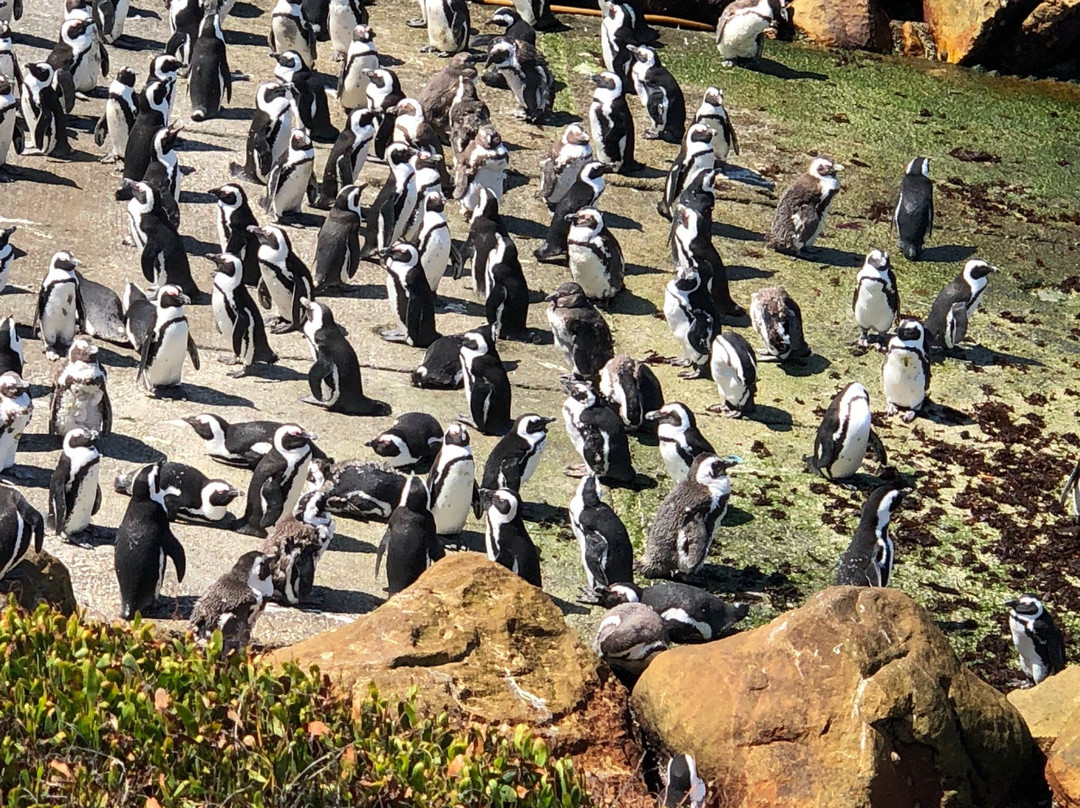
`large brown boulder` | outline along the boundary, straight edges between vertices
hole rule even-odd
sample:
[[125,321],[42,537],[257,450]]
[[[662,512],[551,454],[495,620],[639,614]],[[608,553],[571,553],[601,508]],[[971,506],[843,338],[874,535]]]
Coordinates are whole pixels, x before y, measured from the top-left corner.
[[1080,666],[1069,666],[1064,671],[1049,677],[1036,686],[1012,691],[1008,695],[1008,700],[1018,709],[1025,721],[1034,740],[1043,752],[1048,752],[1080,706]]
[[800,0],[791,7],[795,27],[815,43],[828,47],[860,49],[883,52],[892,50],[892,36],[888,17],[877,0]]
[[1076,60],[1080,55],[1080,0],[1043,0],[1023,22],[1018,33],[1009,39],[1006,59],[1008,67],[1013,70],[1038,72],[1049,69],[1069,60]]
[[893,589],[834,587],[817,594],[805,605],[760,628],[705,645],[680,647],[660,654],[636,684],[631,705],[647,736],[667,749],[694,754],[703,777],[714,780],[723,805],[741,808],[870,808],[909,808],[913,805],[992,808],[1006,805],[1011,792],[1031,786],[1034,745],[1021,717],[1005,697],[964,668],[928,614],[907,596]]
[[9,594],[14,594],[17,603],[25,609],[32,610],[40,603],[46,603],[68,616],[74,613],[77,607],[69,570],[57,558],[46,552],[36,554],[32,552],[13,568],[0,582],[0,599],[6,601]]
[[1045,771],[1047,781],[1053,792],[1056,805],[1060,808],[1080,808],[1080,711],[1074,710],[1061,727],[1058,737],[1048,753]]
[[997,60],[1000,56],[1000,47],[1016,30],[1020,24],[1039,4],[1039,0],[923,0],[924,19],[933,33],[939,59],[953,63],[970,65],[983,63],[987,59]]
[[315,636],[271,655],[272,662],[294,661],[304,668],[315,665],[343,688],[363,699],[373,681],[383,696],[402,696],[416,686],[420,703],[432,709],[459,711],[488,723],[525,723],[539,728],[558,753],[574,754],[588,774],[608,781],[631,777],[641,757],[629,716],[627,692],[566,622],[560,610],[545,593],[479,553],[464,552],[451,554],[428,569],[415,584],[351,624]]

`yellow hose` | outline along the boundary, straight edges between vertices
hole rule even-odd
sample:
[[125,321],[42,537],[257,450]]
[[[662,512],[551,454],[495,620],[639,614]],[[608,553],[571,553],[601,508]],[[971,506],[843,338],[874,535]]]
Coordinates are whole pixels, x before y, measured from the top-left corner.
[[[645,14],[646,22],[662,25],[676,26],[692,30],[709,31],[714,31],[716,26],[708,23],[677,18],[665,15]],[[599,8],[584,8],[572,6],[556,5],[550,5],[550,11],[557,14],[565,14],[596,17],[602,16]],[[497,6],[513,6],[512,0],[480,0],[481,4]]]

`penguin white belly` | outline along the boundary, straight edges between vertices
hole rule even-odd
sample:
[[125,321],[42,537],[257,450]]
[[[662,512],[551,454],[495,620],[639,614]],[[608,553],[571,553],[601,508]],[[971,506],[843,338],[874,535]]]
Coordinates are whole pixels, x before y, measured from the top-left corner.
[[50,345],[60,343],[69,346],[74,339],[76,328],[76,314],[75,289],[73,284],[67,283],[59,290],[54,290],[50,292],[42,315],[40,324],[42,336],[46,343]]
[[712,627],[708,622],[695,620],[683,608],[673,607],[664,611],[661,616],[667,622],[675,622],[692,627],[706,640],[712,640]]
[[606,71],[615,72],[614,65],[614,54],[617,46],[612,42],[612,35],[609,31],[608,26],[602,23],[601,30],[602,55]]
[[406,229],[409,225],[416,209],[418,194],[417,183],[409,183],[404,199],[402,200],[397,219],[394,224],[391,242],[401,240],[405,237]]
[[670,441],[660,440],[660,450],[661,456],[668,474],[673,483],[677,484],[686,478],[688,469],[685,462],[680,455],[674,441]]
[[91,43],[88,50],[79,62],[72,77],[76,92],[89,93],[97,86],[101,73],[101,59],[100,52],[96,40]]
[[328,15],[329,36],[335,53],[345,54],[348,50],[352,40],[352,32],[357,24],[357,20],[348,0],[330,0]]
[[1035,648],[1032,637],[1025,630],[1023,624],[1010,617],[1010,627],[1014,643],[1020,655],[1021,667],[1026,674],[1037,681],[1036,670],[1044,674],[1043,666],[1038,662],[1039,656]]
[[525,85],[521,76],[515,70],[503,70],[503,75],[506,80],[508,87],[513,93],[517,101],[523,108],[527,106],[525,91]]
[[279,280],[274,272],[260,264],[262,278],[271,298],[272,306],[272,315],[291,319],[292,313],[292,289]]
[[475,482],[475,462],[466,460],[459,460],[454,462],[443,484],[438,499],[432,504],[432,514],[435,520],[437,533],[441,535],[455,535],[460,533],[464,528],[472,502],[473,487]]
[[369,79],[361,71],[369,66],[364,58],[354,58],[350,64],[350,68],[345,76],[341,91],[338,96],[338,101],[344,109],[350,110],[367,105],[366,93]]
[[591,248],[586,244],[568,243],[568,253],[569,265],[572,277],[582,288],[587,297],[592,299],[612,297],[612,290],[605,265]]
[[839,479],[845,479],[854,475],[859,469],[866,454],[871,428],[870,407],[862,406],[851,407],[847,428],[847,439],[840,447],[837,456],[830,469],[832,476]]
[[33,147],[43,154],[47,154],[51,152],[55,144],[56,131],[55,126],[55,120],[50,121],[42,133],[42,138],[40,142],[37,141],[40,116],[35,109],[31,92],[24,92],[21,100],[22,116],[28,127],[33,141]]
[[451,250],[451,237],[447,227],[440,227],[431,233],[427,238],[421,237],[421,242],[423,246],[422,265],[430,287],[434,295],[443,277],[450,258]]
[[631,72],[636,95],[643,108],[648,108],[648,88],[645,82],[645,68],[643,63],[635,62],[634,66]]
[[79,427],[100,433],[103,428],[102,406],[103,394],[101,388],[87,384],[75,384],[63,392],[60,405],[57,409],[55,423],[56,434],[64,435],[72,429]]
[[712,364],[712,372],[720,393],[724,398],[727,404],[734,407],[742,407],[748,397],[748,389],[737,369],[726,362]]
[[730,145],[727,140],[721,121],[716,118],[709,118],[702,121],[714,132],[712,140],[713,154],[716,161],[725,162],[730,149]]
[[16,116],[13,108],[6,112],[0,113],[0,166],[6,165],[7,157],[13,136]]
[[562,410],[566,431],[576,451],[579,455],[583,455],[584,447],[584,438],[576,423],[577,414],[565,405]]
[[757,52],[757,38],[768,26],[768,22],[756,14],[738,14],[725,25],[722,37],[718,43],[718,49],[723,60],[727,60],[756,58]]
[[284,516],[292,513],[304,489],[310,463],[310,452],[308,452],[306,457],[298,466],[291,489],[285,494],[287,494],[282,512]]
[[279,218],[287,213],[300,211],[312,174],[313,162],[309,160],[297,165],[293,166],[291,172],[288,167],[282,170],[289,173],[278,187],[271,200],[271,214]]
[[539,444],[528,458],[521,476],[521,484],[523,484],[532,477],[538,465],[544,449],[546,445],[546,438],[545,441]]
[[3,432],[0,436],[0,471],[7,469],[14,465],[18,444],[19,437],[15,436],[8,432]]
[[106,120],[108,128],[108,138],[111,154],[118,157],[122,157],[125,151],[129,133],[128,123],[118,103],[109,101],[106,107]]
[[920,358],[913,351],[889,351],[883,370],[883,387],[888,402],[905,409],[915,409],[922,405],[925,395],[925,377]]
[[163,338],[152,361],[146,368],[145,375],[147,382],[153,387],[177,386],[181,381],[182,369],[187,350],[188,328],[186,323],[172,325],[166,328]]
[[226,301],[224,293],[215,285],[212,295],[212,308],[215,324],[219,333],[231,339],[233,331],[233,323],[229,315],[226,305]]
[[446,8],[443,0],[425,0],[425,18],[427,22],[428,44],[442,52],[452,52],[458,49],[458,44],[446,14]]
[[72,508],[68,514],[65,532],[69,534],[76,534],[86,529],[90,524],[93,514],[93,508],[99,487],[100,463],[96,462],[87,471],[80,485],[79,491]]
[[895,315],[880,284],[861,285],[855,307],[855,317],[859,327],[867,329],[873,329],[881,333],[888,332],[892,325]]
[[[110,45],[122,36],[126,20],[130,5],[130,0],[118,0],[115,4],[115,13],[113,25],[111,29],[105,37],[106,42]],[[222,11],[222,18],[228,12]]]
[[399,313],[399,290],[396,278],[389,272],[387,272],[386,283],[389,304],[396,321],[404,328],[408,328],[406,324],[402,322]]

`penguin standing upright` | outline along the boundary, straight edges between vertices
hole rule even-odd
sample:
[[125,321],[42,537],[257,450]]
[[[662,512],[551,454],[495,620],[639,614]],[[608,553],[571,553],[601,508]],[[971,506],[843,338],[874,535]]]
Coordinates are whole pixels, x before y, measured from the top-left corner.
[[375,156],[380,159],[385,159],[385,151],[393,137],[396,114],[390,111],[405,97],[398,78],[394,71],[382,68],[365,68],[361,70],[368,80],[365,95],[368,107],[377,111],[381,117],[374,145]]
[[247,535],[265,537],[267,529],[277,523],[282,516],[292,512],[305,486],[312,453],[312,435],[295,424],[286,424],[279,427],[274,433],[271,447],[256,466],[247,493],[245,514],[238,522],[237,532]]
[[443,57],[448,57],[468,48],[470,29],[470,16],[467,0],[424,0],[424,10],[429,44],[421,48],[421,52],[435,53]]
[[304,17],[299,0],[278,0],[272,9],[269,42],[271,52],[280,53],[291,50],[297,52],[307,66],[313,66],[316,59],[316,32],[311,23]]
[[430,508],[436,524],[436,531],[441,536],[457,535],[463,530],[470,508],[479,516],[479,493],[475,478],[475,462],[470,444],[469,432],[464,425],[454,422],[447,427],[427,478],[427,487],[430,494]]
[[307,130],[309,137],[313,140],[324,143],[333,143],[339,134],[338,129],[331,123],[327,94],[321,76],[304,63],[299,53],[292,49],[276,55],[277,65],[274,70],[275,77],[289,87],[294,117],[294,128]]
[[206,13],[200,25],[199,34],[192,47],[191,64],[188,76],[188,86],[191,108],[191,121],[200,121],[217,117],[220,112],[223,100],[231,101],[232,75],[228,63],[226,46],[221,28],[219,13]]
[[139,471],[133,482],[132,496],[116,534],[114,565],[121,596],[121,619],[132,620],[137,612],[146,612],[156,603],[165,574],[167,559],[172,559],[178,581],[183,582],[186,569],[186,556],[183,547],[172,533],[165,504],[166,492],[159,483],[160,464],[146,466]]
[[167,126],[171,111],[171,102],[175,79],[167,80],[151,79],[141,93],[135,93],[136,119],[129,131],[123,157],[124,169],[123,179],[134,181],[141,181],[154,157],[154,138],[161,129]]
[[475,329],[464,334],[460,351],[461,362],[463,370],[465,395],[473,425],[484,435],[503,434],[510,425],[510,418],[512,393],[509,380],[497,351],[493,325]]
[[20,440],[32,418],[34,406],[29,394],[30,385],[15,371],[8,371],[0,375],[0,471],[8,470],[14,465]]
[[333,61],[344,61],[349,53],[351,45],[355,40],[354,33],[358,26],[366,26],[369,20],[366,5],[362,0],[329,0],[329,7],[327,17],[328,34],[333,50],[332,57]]
[[895,334],[889,342],[882,373],[883,387],[887,402],[886,414],[892,416],[903,410],[901,420],[906,423],[911,422],[927,401],[931,375],[930,365],[927,353],[925,329],[917,320],[905,319],[900,322]]
[[575,376],[582,379],[595,379],[600,370],[614,355],[613,339],[607,322],[596,308],[588,299],[580,285],[575,282],[565,282],[546,298],[549,304],[547,318],[552,330],[556,344],[561,348]]
[[600,4],[601,18],[601,46],[603,62],[607,71],[612,73],[624,83],[630,81],[630,64],[634,57],[628,47],[636,41],[629,7],[611,0],[605,0]]
[[498,199],[502,199],[506,172],[509,162],[509,153],[498,132],[490,124],[481,127],[471,143],[465,148],[457,162],[455,177],[454,198],[460,202],[463,213],[471,211],[477,205],[480,187],[485,188]]
[[590,383],[569,378],[564,380],[564,386],[568,394],[562,408],[565,427],[573,445],[584,461],[584,465],[569,467],[565,473],[571,476],[582,476],[590,473],[596,475],[609,484],[625,485],[633,482],[637,476],[631,461],[628,438],[621,418],[598,396]]
[[702,101],[695,113],[692,124],[704,124],[714,131],[712,145],[716,161],[722,164],[726,163],[729,152],[739,153],[739,145],[736,132],[731,123],[730,118],[724,105],[723,91],[715,87],[711,87],[706,90]]
[[664,195],[656,208],[662,216],[670,217],[673,209],[677,203],[682,192],[690,180],[701,171],[714,171],[716,159],[712,143],[716,133],[704,124],[694,123],[687,130],[679,152],[668,174]]
[[46,61],[58,72],[65,72],[70,76],[75,93],[87,94],[95,89],[103,73],[107,75],[109,71],[107,51],[99,40],[95,22],[91,19],[70,17],[62,23],[59,39]]
[[394,595],[411,585],[431,565],[445,556],[445,550],[437,532],[434,518],[431,513],[427,488],[419,477],[411,477],[408,482],[398,505],[391,514],[377,552],[375,573],[377,578],[384,555],[386,559],[386,568],[389,594]]
[[622,290],[625,265],[622,251],[618,241],[605,224],[602,214],[594,208],[584,208],[570,215],[570,228],[567,239],[568,258],[571,275],[590,299],[609,300]]
[[765,238],[766,245],[777,252],[796,256],[812,246],[820,233],[831,204],[841,185],[837,174],[845,168],[825,157],[817,157],[812,162],[806,173],[802,175],[785,191],[780,200],[770,229]]
[[315,291],[320,293],[329,289],[344,287],[357,271],[360,258],[360,231],[363,225],[360,199],[364,186],[345,185],[338,196],[333,208],[325,219],[316,238]]
[[625,174],[640,170],[644,166],[634,158],[635,136],[633,121],[625,96],[623,80],[613,72],[607,71],[590,77],[595,87],[589,110],[589,122],[595,158],[618,173]]
[[493,327],[495,338],[506,339],[520,336],[526,331],[530,292],[520,262],[516,245],[508,235],[496,234],[495,246],[489,254],[486,272],[487,296],[485,302],[485,317]]
[[570,228],[568,216],[586,207],[595,207],[606,186],[603,176],[609,169],[601,163],[594,160],[584,164],[579,171],[578,177],[554,209],[544,244],[534,252],[534,256],[541,262],[560,262],[567,254],[567,240]]
[[215,324],[219,333],[226,337],[233,356],[228,359],[220,359],[224,364],[239,364],[240,368],[228,374],[231,378],[239,378],[245,375],[250,366],[256,363],[275,364],[279,358],[269,346],[262,317],[249,291],[243,282],[243,265],[239,258],[229,252],[209,256],[216,266],[213,280],[212,307]]
[[970,317],[976,312],[988,282],[988,276],[999,269],[976,257],[967,261],[961,274],[948,284],[937,296],[925,321],[925,328],[929,350],[938,351],[957,348],[966,334]]
[[406,242],[399,242],[386,255],[386,285],[389,302],[400,327],[381,334],[386,340],[405,343],[412,346],[426,348],[439,336],[435,328],[434,298],[416,248]]
[[157,395],[159,388],[180,386],[185,353],[189,355],[195,370],[200,370],[200,359],[182,306],[191,302],[178,286],[166,284],[158,290],[154,303],[157,309],[155,324],[143,343],[137,377],[138,381],[150,395]]
[[203,0],[166,0],[165,4],[169,10],[169,18],[171,35],[165,46],[166,53],[177,58],[185,66],[190,65],[193,45],[198,36],[201,22],[206,11]]
[[196,602],[192,612],[191,626],[196,637],[204,641],[209,640],[215,631],[221,630],[223,652],[240,651],[250,643],[252,631],[268,600],[274,593],[271,559],[258,551],[250,551],[240,557],[230,571],[219,577]]
[[710,350],[710,373],[717,386],[721,400],[719,404],[710,406],[708,411],[719,412],[727,417],[738,418],[754,409],[757,377],[757,359],[754,350],[742,336],[732,330],[715,335]]
[[314,362],[307,376],[311,394],[301,400],[329,410],[349,415],[368,416],[389,414],[390,408],[385,403],[368,398],[364,393],[359,361],[342,328],[336,324],[328,307],[313,300],[305,300],[301,302],[305,309],[303,330],[313,354]]
[[[467,50],[454,55],[443,69],[436,72],[428,79],[416,97],[421,107],[424,119],[432,126],[442,142],[454,144],[450,136],[450,126],[449,113],[454,104],[460,101],[477,99],[475,84],[479,76],[474,65],[475,57]],[[476,48],[476,43],[474,39],[471,44]],[[455,147],[455,155],[460,151]]]
[[508,489],[499,489],[491,493],[486,515],[485,540],[489,559],[509,569],[537,588],[542,588],[542,582],[539,553],[526,528],[521,513],[521,503],[517,493]]
[[38,297],[34,325],[35,335],[40,336],[45,345],[45,355],[52,362],[67,354],[77,332],[82,329],[85,318],[76,269],[80,264],[69,251],[59,251],[52,256],[47,274],[42,281]]
[[375,138],[377,115],[374,110],[367,108],[357,108],[349,114],[347,124],[337,139],[327,160],[319,186],[317,198],[311,203],[313,207],[325,210],[331,209],[339,195],[339,190],[354,184],[367,159],[370,148]]
[[619,414],[628,429],[651,431],[652,427],[646,417],[648,413],[663,406],[664,396],[659,380],[646,363],[635,360],[626,354],[617,354],[603,366],[600,372],[600,390],[610,406]]
[[208,192],[217,198],[217,227],[219,243],[222,253],[227,253],[241,259],[243,266],[243,283],[251,288],[258,285],[261,275],[258,259],[259,242],[256,234],[251,228],[258,227],[258,223],[250,207],[246,193],[241,186],[233,183],[229,183]]
[[284,230],[274,225],[269,225],[252,229],[259,242],[258,257],[262,280],[272,306],[271,316],[267,320],[267,326],[272,333],[278,334],[300,329],[303,322],[303,309],[301,300],[314,300],[313,282],[310,271],[294,251],[290,241]]
[[698,270],[692,266],[678,266],[676,276],[666,285],[663,309],[665,319],[673,335],[680,344],[683,356],[673,361],[680,365],[688,366],[688,370],[680,372],[682,379],[708,378],[710,373],[709,360],[711,343],[719,328],[718,316],[710,294]]
[[522,485],[532,477],[545,450],[549,425],[557,419],[542,417],[532,412],[516,418],[509,432],[498,441],[485,462],[482,479],[482,486],[486,491],[505,487],[519,492]]
[[1048,677],[1065,669],[1066,665],[1065,640],[1053,617],[1036,596],[1027,593],[1018,599],[1008,601],[1005,605],[1010,608],[1009,625],[1014,645],[1020,657],[1021,667],[1025,674],[1037,685]]
[[909,490],[890,486],[880,486],[872,492],[863,506],[859,523],[852,541],[840,560],[836,580],[836,585],[887,587],[890,581],[894,560],[894,547],[889,531],[890,520]]
[[68,542],[77,543],[90,526],[91,518],[98,512],[101,502],[101,491],[99,483],[100,467],[100,454],[94,444],[94,434],[86,429],[74,428],[64,435],[62,452],[50,481],[48,521],[56,535],[63,536]]
[[14,225],[6,228],[0,228],[0,292],[7,286],[9,278],[10,269],[15,257],[14,247],[10,242],[11,235],[18,229]]
[[704,563],[713,542],[715,530],[726,514],[730,492],[730,481],[725,472],[738,461],[721,458],[712,454],[701,454],[694,459],[686,479],[679,483],[662,502],[653,519],[646,541],[644,555],[636,564],[636,569],[648,578],[669,578],[694,574]]
[[679,754],[673,756],[668,763],[664,780],[665,786],[661,795],[660,804],[666,808],[703,808],[707,794],[706,786],[703,780],[698,776],[694,756],[687,754]]
[[515,115],[530,123],[539,123],[551,110],[554,99],[554,78],[542,54],[533,46],[525,42],[500,38],[490,47],[486,64],[498,71],[515,97],[521,108]]
[[869,346],[868,332],[872,329],[883,335],[887,334],[896,321],[899,313],[899,298],[896,277],[887,252],[875,249],[868,254],[856,278],[856,288],[853,295],[852,308],[855,319],[860,329],[859,346]]
[[433,296],[435,295],[450,262],[453,247],[451,234],[444,211],[445,199],[439,191],[430,191],[425,196],[421,221],[416,243],[420,264],[423,269]]
[[[376,34],[368,24],[359,24],[350,32],[351,40],[344,58],[337,85],[337,100],[348,114],[368,104],[367,91],[369,80],[368,71],[376,71],[379,67],[377,50],[373,41]],[[369,107],[377,112],[378,108]]]
[[608,503],[603,501],[600,481],[596,475],[590,474],[581,480],[569,505],[569,514],[572,530],[578,541],[587,582],[583,590],[584,596],[594,601],[599,599],[600,593],[613,584],[633,583],[633,549],[626,527]]
[[768,287],[753,293],[751,300],[750,315],[752,326],[764,343],[765,353],[758,353],[758,361],[783,362],[790,360],[803,360],[810,356],[811,350],[804,340],[801,310],[783,287]]
[[673,402],[645,415],[646,419],[657,424],[657,435],[661,455],[669,476],[676,484],[686,479],[694,459],[700,454],[716,454],[715,450],[711,444],[700,432],[693,412],[685,405],[679,402]]
[[447,133],[454,157],[458,159],[465,149],[473,140],[481,128],[491,122],[491,113],[487,104],[478,96],[475,77],[471,77],[467,74],[461,74],[458,79],[458,86],[447,114]]
[[908,164],[904,177],[901,182],[899,200],[892,219],[892,226],[898,234],[898,244],[904,256],[909,260],[916,261],[920,259],[926,238],[932,235],[934,218],[933,197],[933,182],[929,179],[930,157],[917,157]]
[[368,209],[367,224],[368,242],[365,249],[369,252],[386,250],[403,237],[416,206],[418,193],[415,178],[415,169],[411,161],[414,150],[403,142],[395,142],[386,147],[385,158],[390,175],[372,204]]
[[826,410],[816,436],[813,456],[807,459],[809,467],[828,479],[840,482],[852,478],[859,469],[869,449],[873,451],[879,463],[883,466],[887,461],[885,449],[872,424],[869,397],[864,385],[854,382],[848,384],[835,396]]
[[630,71],[636,92],[652,123],[642,134],[647,139],[661,139],[671,143],[679,143],[684,135],[686,113],[684,96],[680,86],[668,69],[661,64],[655,50],[647,45],[630,45],[629,49],[634,57]]
[[77,338],[73,343],[56,378],[52,394],[50,408],[49,434],[62,437],[72,430],[81,428],[100,436],[109,435],[112,430],[112,408],[107,389],[107,376],[98,359],[98,348],[87,339]]
[[137,113],[134,87],[136,82],[136,74],[131,68],[123,67],[110,84],[104,113],[95,125],[94,136],[95,144],[100,147],[108,143],[108,151],[100,160],[104,163],[114,163],[124,156],[130,131],[134,125]]
[[718,20],[716,32],[717,49],[726,68],[738,62],[753,62],[760,59],[764,45],[764,35],[767,30],[790,19],[786,0],[736,0],[725,7]]
[[273,221],[278,222],[292,214],[298,214],[305,199],[312,203],[315,198],[314,163],[314,147],[306,132],[300,128],[291,132],[289,148],[274,165],[267,180],[267,193],[261,204]]
[[12,569],[20,563],[32,547],[37,554],[42,551],[44,536],[44,520],[39,512],[29,504],[18,490],[8,482],[0,482],[0,579],[4,578]]
[[274,531],[263,543],[262,552],[272,560],[272,594],[279,603],[294,605],[301,604],[309,598],[312,592],[317,564],[334,538],[336,526],[328,508],[331,496],[328,492],[320,491],[306,494],[299,500],[293,513],[279,522]]
[[178,231],[168,220],[159,200],[160,196],[149,184],[143,182],[131,183],[125,180],[125,188],[131,195],[127,205],[130,230],[133,241],[142,248],[140,261],[144,277],[154,287],[168,284],[178,285],[189,297],[195,298],[202,295],[191,275],[188,255]]
[[179,229],[180,215],[178,205],[181,174],[175,147],[181,126],[171,126],[160,129],[154,136],[152,146],[152,158],[141,180],[152,188],[169,222],[175,229]]
[[496,248],[498,238],[510,239],[508,231],[499,213],[499,201],[486,189],[480,188],[477,203],[469,218],[469,232],[462,253],[461,269],[470,264],[470,276],[475,290],[479,296],[487,298],[487,281],[486,276],[490,253]]
[[72,153],[67,134],[68,117],[55,86],[55,72],[47,62],[35,62],[25,65],[20,102],[22,120],[26,125],[29,136],[26,144],[41,153],[59,159],[67,159]]
[[21,130],[18,131],[18,137],[16,141],[16,120],[19,115],[19,101],[15,94],[16,82],[6,76],[0,67],[0,181],[5,181],[11,171],[6,167],[10,148],[14,145],[16,155],[21,152],[25,143],[25,137]]
[[553,144],[550,154],[540,164],[540,184],[537,194],[537,198],[543,199],[551,210],[555,207],[577,179],[581,166],[593,158],[593,152],[589,135],[579,123],[570,123],[564,130],[560,139]]
[[[680,196],[673,215],[670,235],[673,257],[676,266],[685,265],[693,267],[699,274],[717,313],[740,318],[747,313],[731,296],[726,268],[712,240],[712,196],[714,171],[704,171],[691,178],[690,185]],[[703,206],[699,204],[697,189],[700,184],[704,191],[700,196],[707,200]]]
[[22,341],[17,332],[17,326],[14,317],[8,316],[0,320],[0,374],[13,371],[21,376],[24,366]]
[[233,176],[255,183],[265,184],[278,158],[286,151],[294,124],[293,119],[290,91],[288,87],[277,82],[260,84],[256,94],[256,107],[249,129],[246,146],[246,163],[242,166],[235,162],[229,163]]

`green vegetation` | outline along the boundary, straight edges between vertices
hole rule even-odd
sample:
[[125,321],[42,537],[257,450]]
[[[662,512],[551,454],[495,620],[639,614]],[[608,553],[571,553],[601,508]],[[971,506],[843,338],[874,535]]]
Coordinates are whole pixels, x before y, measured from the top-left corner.
[[200,805],[231,806],[520,806],[524,808],[572,808],[588,802],[569,759],[557,759],[522,726],[512,731],[473,725],[457,729],[448,715],[424,716],[411,701],[390,704],[375,693],[353,703],[338,697],[326,678],[291,666],[279,670],[239,654],[220,660],[220,633],[206,650],[185,639],[160,639],[146,623],[123,627],[84,623],[77,615],[68,619],[42,606],[31,615],[11,605],[0,614],[0,678],[0,803],[7,806],[68,805],[90,808],[119,805],[158,808]]

